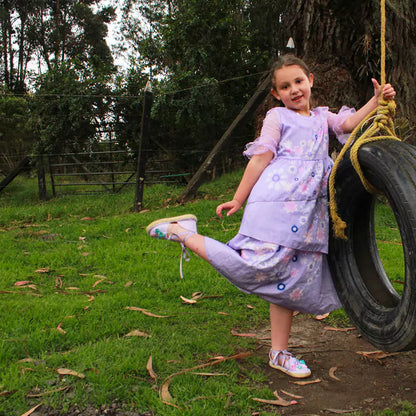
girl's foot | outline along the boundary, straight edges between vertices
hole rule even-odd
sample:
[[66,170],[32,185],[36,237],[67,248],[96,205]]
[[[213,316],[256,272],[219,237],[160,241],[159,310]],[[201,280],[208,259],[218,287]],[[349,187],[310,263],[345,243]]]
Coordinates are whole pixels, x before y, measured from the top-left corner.
[[293,377],[298,378],[304,378],[310,376],[311,372],[303,360],[299,360],[286,350],[282,350],[278,351],[270,350],[269,356],[270,358],[269,365],[273,368],[277,369]]
[[196,226],[197,218],[191,214],[186,214],[181,216],[166,218],[154,221],[146,227],[146,231],[149,236],[160,239],[164,239],[178,242],[182,242],[192,235],[198,232]]
[[185,246],[185,242],[188,238],[197,233],[197,218],[191,214],[186,214],[181,216],[166,218],[154,221],[146,227],[147,234],[158,239],[164,239],[181,243],[182,251],[180,261],[180,277],[183,278],[182,266],[183,260],[189,261],[190,257],[188,252]]

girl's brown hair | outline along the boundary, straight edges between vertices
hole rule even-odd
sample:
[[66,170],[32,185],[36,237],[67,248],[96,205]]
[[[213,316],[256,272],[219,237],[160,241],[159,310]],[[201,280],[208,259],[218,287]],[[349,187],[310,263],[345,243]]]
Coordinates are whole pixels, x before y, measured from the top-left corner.
[[278,60],[273,63],[269,74],[273,89],[275,89],[275,81],[274,76],[276,71],[284,67],[294,65],[298,66],[303,70],[308,78],[311,72],[308,67],[304,61],[297,57],[293,55],[287,54],[289,55],[283,55],[278,58]]
[[[299,58],[291,54],[287,54],[285,55],[281,55],[272,65],[269,72],[269,75],[273,90],[275,87],[275,79],[274,75],[276,71],[284,67],[293,65],[297,65],[303,70],[308,78],[311,72],[305,62]],[[256,137],[260,134],[264,118],[269,110],[274,107],[282,106],[284,105],[271,94],[269,94],[257,111],[256,124]]]

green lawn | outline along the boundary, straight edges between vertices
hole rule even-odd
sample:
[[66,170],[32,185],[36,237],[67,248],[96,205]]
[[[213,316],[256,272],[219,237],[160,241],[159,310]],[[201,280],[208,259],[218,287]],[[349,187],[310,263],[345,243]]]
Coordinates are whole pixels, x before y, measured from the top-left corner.
[[[257,357],[244,358],[254,370],[241,373],[241,365],[234,355],[252,351],[256,346],[256,339],[232,336],[231,330],[250,332],[268,326],[268,304],[256,297],[243,294],[194,254],[190,262],[184,264],[184,280],[179,277],[180,247],[172,242],[151,240],[144,231],[146,225],[157,218],[191,212],[198,216],[198,231],[225,242],[237,233],[241,212],[222,221],[215,216],[215,206],[232,195],[242,172],[236,172],[202,187],[198,198],[185,206],[172,203],[181,190],[173,187],[157,186],[145,189],[145,212],[132,213],[133,190],[115,195],[63,196],[44,202],[38,202],[35,180],[19,178],[0,194],[0,416],[21,415],[40,403],[65,409],[72,405],[91,405],[97,407],[117,401],[128,409],[143,412],[151,411],[158,415],[222,415],[229,392],[234,396],[226,411],[227,415],[249,414],[259,408],[252,397],[273,398]],[[214,375],[200,375],[188,371],[172,378],[169,387],[171,406],[161,402],[160,390],[170,376],[180,371],[207,364],[200,371]],[[390,264],[390,257],[395,258],[396,245],[382,242],[381,256]],[[382,241],[393,241],[397,236],[390,224]],[[334,318],[340,325],[348,320],[342,311]],[[232,358],[212,365],[214,357]],[[195,304],[185,302],[193,297],[197,298]]]

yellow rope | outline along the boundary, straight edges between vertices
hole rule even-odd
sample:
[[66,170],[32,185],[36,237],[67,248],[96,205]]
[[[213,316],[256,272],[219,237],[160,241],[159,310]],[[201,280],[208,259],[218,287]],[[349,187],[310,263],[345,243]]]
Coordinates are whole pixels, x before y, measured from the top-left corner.
[[[373,194],[380,193],[365,178],[358,160],[358,152],[360,147],[365,144],[373,141],[389,139],[396,140],[401,140],[394,134],[394,127],[393,118],[395,114],[396,105],[394,101],[381,99],[377,108],[373,111],[356,127],[343,147],[335,162],[329,178],[329,201],[330,211],[335,237],[346,239],[345,233],[345,229],[347,225],[340,217],[337,212],[335,181],[336,172],[340,163],[349,148],[351,162],[367,191]],[[383,88],[385,81],[385,29],[386,25],[385,4],[385,0],[381,0],[381,88]],[[373,123],[358,138],[357,136],[369,120]]]

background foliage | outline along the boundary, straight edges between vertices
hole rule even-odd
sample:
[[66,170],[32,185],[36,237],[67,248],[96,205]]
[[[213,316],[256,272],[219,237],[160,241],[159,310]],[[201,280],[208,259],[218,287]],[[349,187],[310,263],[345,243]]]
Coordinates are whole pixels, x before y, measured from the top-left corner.
[[[142,91],[147,81],[151,80],[155,96],[152,114],[152,139],[159,149],[175,148],[175,164],[183,169],[194,170],[203,159],[251,96],[277,54],[285,52],[288,38],[294,37],[297,55],[305,58],[315,73],[316,84],[314,94],[318,104],[324,104],[336,109],[342,105],[359,106],[371,96],[371,77],[379,77],[379,59],[380,13],[378,0],[345,2],[337,0],[263,0],[257,1],[235,0],[218,0],[207,2],[199,0],[62,0],[58,2],[46,0],[4,0],[0,6],[0,64],[1,100],[0,147],[3,157],[16,154],[16,162],[25,154],[43,149],[56,151],[73,150],[87,150],[97,138],[96,134],[101,124],[110,124],[116,133],[120,145],[134,150],[140,125]],[[399,123],[406,137],[414,124],[415,92],[412,86],[416,39],[415,30],[416,4],[406,0],[389,0],[387,4],[388,77],[398,89],[399,116],[405,120]],[[231,154],[240,154],[243,144],[253,139],[254,130],[251,123],[237,132],[233,146],[226,150]],[[121,22],[117,35],[118,47],[111,51],[107,43],[108,25],[116,19],[116,6]],[[115,67],[114,58],[122,54],[127,67]]]

